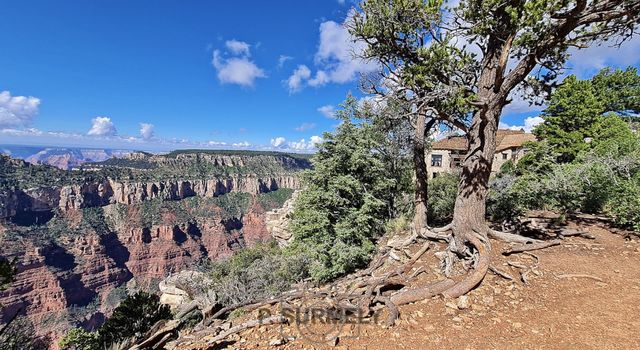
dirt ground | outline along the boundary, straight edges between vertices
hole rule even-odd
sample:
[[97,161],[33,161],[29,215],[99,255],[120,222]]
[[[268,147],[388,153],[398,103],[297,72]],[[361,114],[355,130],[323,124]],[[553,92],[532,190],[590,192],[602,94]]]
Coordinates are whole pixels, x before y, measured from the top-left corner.
[[[467,300],[445,300],[439,297],[400,307],[400,317],[392,327],[384,328],[384,314],[378,324],[354,324],[334,327],[322,326],[300,328],[295,325],[258,327],[244,332],[215,348],[244,349],[268,348],[277,349],[498,349],[640,349],[640,242],[638,238],[628,239],[599,225],[586,224],[579,227],[594,236],[595,240],[573,237],[566,238],[561,245],[533,252],[534,256],[526,254],[501,255],[505,245],[493,243],[493,267],[515,278],[513,282],[490,272],[481,285],[470,293]],[[427,273],[422,273],[420,278],[426,282],[438,280],[438,261],[433,254],[444,246],[430,249],[418,263],[429,266]],[[327,343],[311,342],[309,334],[324,333],[331,339],[339,333],[337,339]],[[526,284],[521,281],[521,272],[525,272]],[[249,318],[256,315],[246,315],[237,320]],[[291,337],[285,342],[282,337]]]

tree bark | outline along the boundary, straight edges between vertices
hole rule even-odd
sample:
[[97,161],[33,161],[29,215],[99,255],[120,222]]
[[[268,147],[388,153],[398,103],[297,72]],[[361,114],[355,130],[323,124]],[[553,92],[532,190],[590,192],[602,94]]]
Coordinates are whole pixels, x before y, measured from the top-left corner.
[[422,113],[417,113],[413,141],[413,162],[415,174],[415,186],[414,203],[415,211],[413,221],[414,228],[418,233],[422,229],[427,227],[427,209],[428,187],[427,181],[428,177],[425,156],[425,135],[427,130],[426,121],[426,116]]

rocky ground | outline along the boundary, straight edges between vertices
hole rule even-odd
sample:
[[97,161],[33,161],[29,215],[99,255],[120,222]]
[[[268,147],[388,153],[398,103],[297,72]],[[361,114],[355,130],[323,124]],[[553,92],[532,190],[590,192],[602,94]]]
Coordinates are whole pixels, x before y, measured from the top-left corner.
[[[347,325],[303,324],[261,326],[245,331],[211,347],[205,344],[207,336],[194,336],[197,340],[179,349],[251,349],[262,348],[295,349],[426,349],[430,348],[451,349],[640,349],[640,268],[640,242],[637,237],[614,233],[600,224],[588,223],[570,223],[571,227],[585,230],[596,239],[568,237],[560,245],[526,254],[501,255],[506,245],[493,242],[493,266],[498,270],[513,277],[511,281],[494,273],[489,273],[481,286],[459,300],[445,300],[439,297],[400,307],[400,317],[391,328],[383,326],[386,315],[384,310],[378,324]],[[443,244],[430,249],[415,266],[423,265],[429,268],[418,277],[425,282],[439,279],[438,260],[433,253],[444,249]],[[234,326],[258,316],[258,310],[236,318]],[[329,337],[329,342],[317,342],[319,335]],[[414,245],[412,250],[416,251],[420,245]],[[278,312],[275,306],[271,311]]]

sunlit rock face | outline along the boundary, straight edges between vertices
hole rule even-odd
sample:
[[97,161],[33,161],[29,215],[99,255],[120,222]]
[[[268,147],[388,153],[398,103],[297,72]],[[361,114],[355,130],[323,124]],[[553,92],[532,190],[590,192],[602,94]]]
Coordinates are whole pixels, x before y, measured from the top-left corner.
[[[89,329],[99,326],[128,292],[139,289],[157,292],[160,282],[185,270],[191,270],[203,260],[223,258],[244,247],[273,238],[268,228],[268,209],[260,201],[263,195],[282,190],[295,190],[300,187],[298,171],[308,167],[308,163],[282,158],[261,158],[260,166],[270,170],[251,173],[249,166],[256,166],[256,160],[246,156],[210,156],[206,161],[229,170],[220,174],[205,174],[201,179],[190,175],[183,178],[157,178],[194,161],[191,156],[185,155],[171,159],[157,158],[153,176],[142,171],[131,176],[90,176],[65,183],[44,180],[42,184],[20,186],[21,182],[0,188],[0,256],[16,260],[17,272],[15,283],[0,293],[0,323],[19,313],[28,317],[36,326],[39,333],[56,337],[71,327],[79,325]],[[174,305],[182,302],[183,293],[169,283],[160,286],[164,302]],[[20,166],[20,171],[30,171],[29,164],[4,160],[4,167]],[[58,178],[66,174],[55,172]],[[140,155],[132,154],[130,160]]]

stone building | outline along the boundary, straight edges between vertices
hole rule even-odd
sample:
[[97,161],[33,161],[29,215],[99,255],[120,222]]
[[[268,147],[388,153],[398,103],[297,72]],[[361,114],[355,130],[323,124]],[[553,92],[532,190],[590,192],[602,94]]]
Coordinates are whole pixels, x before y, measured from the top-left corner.
[[[427,155],[427,168],[430,179],[441,173],[453,173],[460,170],[462,161],[467,152],[468,144],[467,140],[465,136],[450,136],[446,138],[432,143],[431,151]],[[527,142],[536,140],[534,135],[520,130],[499,129],[496,136],[497,145],[492,168],[492,173],[498,172],[501,166],[510,159],[516,164],[528,150],[524,145]]]

